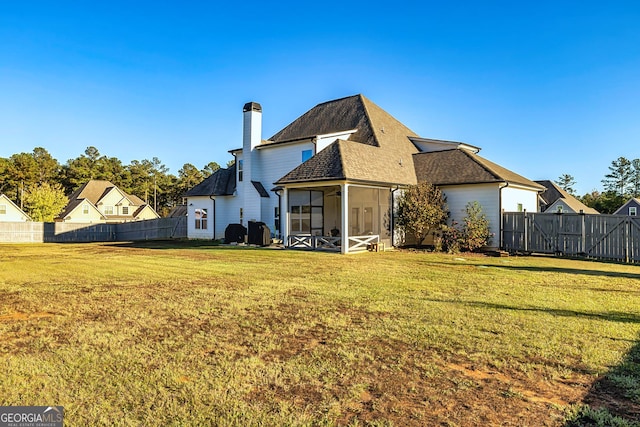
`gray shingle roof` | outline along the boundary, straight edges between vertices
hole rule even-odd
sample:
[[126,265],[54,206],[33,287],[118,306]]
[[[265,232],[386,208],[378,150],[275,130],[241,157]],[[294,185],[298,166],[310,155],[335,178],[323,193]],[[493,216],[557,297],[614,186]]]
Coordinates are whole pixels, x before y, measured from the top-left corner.
[[347,141],[341,140],[335,142],[277,181],[277,184],[296,182],[341,179],[408,184],[416,184],[416,179],[412,164],[412,155],[419,151],[408,137],[417,135],[385,111],[360,94],[318,105],[271,138],[275,142],[354,129],[359,129]]
[[185,197],[194,196],[219,196],[232,195],[235,190],[236,184],[236,166],[234,165],[226,169],[219,169],[212,174],[200,183],[188,190],[184,195]]
[[534,181],[547,189],[539,195],[540,199],[544,202],[545,207],[549,206],[559,199],[563,199],[564,203],[577,213],[581,211],[588,214],[598,214],[598,211],[585,205],[569,193],[557,185],[553,181],[547,180],[538,180]]
[[544,190],[543,186],[530,180],[467,150],[457,149],[442,151],[414,154],[415,173],[419,182],[425,181],[437,185],[474,184],[478,183],[507,182],[523,185],[537,189]]

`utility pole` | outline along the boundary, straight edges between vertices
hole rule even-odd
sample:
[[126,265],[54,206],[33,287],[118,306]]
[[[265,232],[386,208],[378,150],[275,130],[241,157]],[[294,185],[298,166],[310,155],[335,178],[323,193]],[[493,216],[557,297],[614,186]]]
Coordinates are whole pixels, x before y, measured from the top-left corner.
[[156,175],[154,172],[154,209],[157,213],[157,190],[156,179]]

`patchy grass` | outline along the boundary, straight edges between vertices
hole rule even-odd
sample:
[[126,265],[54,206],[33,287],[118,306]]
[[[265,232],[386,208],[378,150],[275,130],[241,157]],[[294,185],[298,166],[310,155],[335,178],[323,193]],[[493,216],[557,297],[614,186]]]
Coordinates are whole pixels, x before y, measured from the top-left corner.
[[348,256],[333,254],[220,247],[198,243],[0,245],[0,405],[63,405],[66,425],[441,425],[463,426],[494,425],[543,426],[579,425],[579,418],[612,416],[630,424],[638,420],[638,338],[640,330],[640,267],[539,257],[494,258],[408,252],[371,253]]

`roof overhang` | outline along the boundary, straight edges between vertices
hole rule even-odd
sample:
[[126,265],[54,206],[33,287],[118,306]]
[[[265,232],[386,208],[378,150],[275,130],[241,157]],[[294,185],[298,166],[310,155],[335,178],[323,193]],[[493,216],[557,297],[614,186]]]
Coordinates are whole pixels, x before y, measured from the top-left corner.
[[472,152],[477,154],[482,148],[475,146],[463,142],[434,139],[410,136],[408,138],[420,149],[420,144],[428,144],[437,146],[441,147],[441,150],[455,149],[464,149]]

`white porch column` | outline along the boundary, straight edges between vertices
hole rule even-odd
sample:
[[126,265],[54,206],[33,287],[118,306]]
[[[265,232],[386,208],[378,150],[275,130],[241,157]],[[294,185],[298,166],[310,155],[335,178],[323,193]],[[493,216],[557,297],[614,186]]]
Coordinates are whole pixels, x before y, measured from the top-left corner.
[[285,188],[281,195],[280,218],[280,225],[282,232],[282,241],[284,246],[287,247],[288,243],[288,237],[289,233],[290,221],[288,206],[288,195],[289,189]]
[[349,249],[349,239],[348,235],[349,233],[348,229],[349,223],[348,195],[349,185],[345,183],[346,184],[341,184],[341,195],[342,193],[341,202],[341,227],[342,231],[341,240],[341,252],[344,254],[348,253]]

